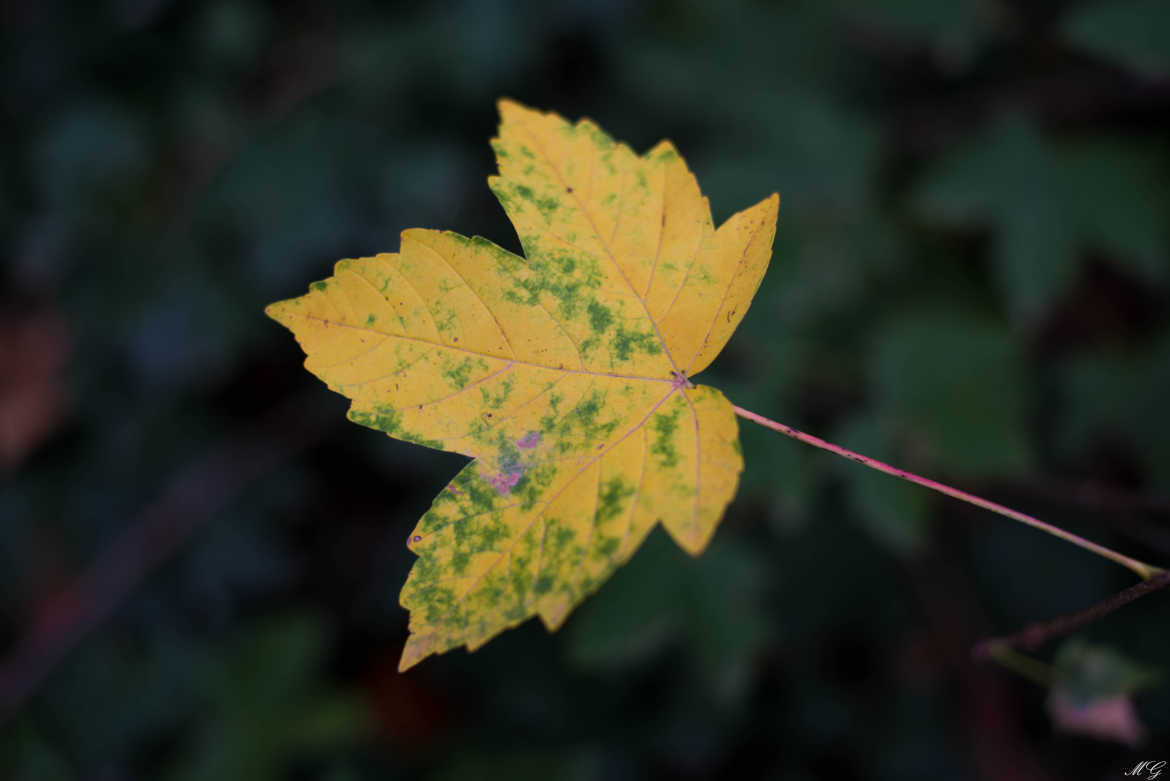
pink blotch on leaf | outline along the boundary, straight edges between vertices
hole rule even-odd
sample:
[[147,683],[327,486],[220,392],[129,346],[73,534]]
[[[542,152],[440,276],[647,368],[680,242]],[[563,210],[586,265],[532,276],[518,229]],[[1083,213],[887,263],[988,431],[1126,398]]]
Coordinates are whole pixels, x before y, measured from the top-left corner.
[[497,474],[489,478],[490,484],[502,495],[507,495],[520,479],[524,473],[522,468],[517,471]]
[[538,443],[540,439],[540,433],[536,431],[532,431],[521,439],[516,441],[517,446],[522,449],[530,449],[535,447]]

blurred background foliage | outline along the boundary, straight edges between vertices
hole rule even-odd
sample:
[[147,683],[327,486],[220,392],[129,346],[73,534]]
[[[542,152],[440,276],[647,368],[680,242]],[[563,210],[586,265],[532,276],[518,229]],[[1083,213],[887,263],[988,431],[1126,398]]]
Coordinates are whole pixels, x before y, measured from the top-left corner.
[[472,655],[456,651],[401,676],[394,671],[407,619],[396,598],[411,562],[404,537],[462,459],[397,442],[345,422],[345,403],[304,373],[294,340],[261,314],[265,302],[297,295],[341,258],[397,249],[400,230],[418,225],[484,235],[515,251],[519,243],[487,188],[497,96],[593,119],[640,150],[669,135],[691,163],[720,220],[777,189],[783,198],[773,266],[738,334],[704,379],[741,405],[996,499],[1155,562],[1170,561],[1170,10],[1163,0],[884,0],[815,2],[455,1],[426,4],[8,0],[3,4],[0,178],[0,644],[0,768],[13,779],[548,779],[727,778],[1026,779],[1111,778],[1170,744],[1170,687],[1155,672],[1170,666],[1170,597],[1156,594],[1037,654],[1041,681],[969,660],[976,640],[1085,606],[1130,583],[1127,572],[1038,534],[760,430],[742,431],[748,471],[709,553],[692,561],[660,533],[553,637],[531,622]]

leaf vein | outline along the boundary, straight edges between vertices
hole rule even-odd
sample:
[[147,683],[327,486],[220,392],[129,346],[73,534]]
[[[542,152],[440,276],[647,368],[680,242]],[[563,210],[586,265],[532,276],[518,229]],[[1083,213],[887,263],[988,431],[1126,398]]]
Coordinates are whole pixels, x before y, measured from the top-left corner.
[[654,256],[644,292],[641,297],[644,301],[649,295],[658,264],[665,230],[666,212],[666,187],[667,169],[665,165],[660,166],[663,179],[658,232],[658,237]]
[[[456,346],[439,343],[423,338],[384,332],[362,326],[357,326],[313,315],[300,315],[304,319],[322,322],[332,326],[378,334],[387,338],[414,342],[471,355],[499,360],[506,360],[500,356]],[[643,376],[581,369],[572,369],[561,367],[544,365],[519,359],[514,359],[515,364],[551,371],[597,377],[671,384],[672,379],[668,378]]]
[[703,339],[688,363],[688,368],[697,360],[707,345],[714,327],[726,304],[727,298],[733,285],[739,276],[749,250],[756,239],[763,225],[762,221],[756,225],[751,237],[745,244],[739,260],[737,262],[735,271],[731,276],[723,292],[720,302],[708,327]]
[[[640,303],[661,345],[663,352],[670,362],[673,369],[677,374],[679,369],[662,335],[657,323],[650,314],[644,300],[641,299],[604,238],[591,214],[576,193],[572,191],[571,196],[576,203],[578,209],[585,218],[611,262],[625,283],[630,292]],[[561,172],[546,151],[538,136],[524,123],[520,121],[519,126],[529,135],[535,148],[544,159],[564,188],[569,189]]]
[[440,259],[462,282],[473,295],[494,323],[500,335],[504,339],[512,358],[516,359],[516,352],[510,338],[496,315],[486,303],[478,291],[473,288],[464,276],[446,257],[430,246],[419,242],[432,254]]
[[681,395],[688,405],[692,417],[695,440],[695,493],[692,511],[692,528],[698,528],[700,509],[700,501],[702,490],[702,449],[698,416],[695,405],[684,391]]

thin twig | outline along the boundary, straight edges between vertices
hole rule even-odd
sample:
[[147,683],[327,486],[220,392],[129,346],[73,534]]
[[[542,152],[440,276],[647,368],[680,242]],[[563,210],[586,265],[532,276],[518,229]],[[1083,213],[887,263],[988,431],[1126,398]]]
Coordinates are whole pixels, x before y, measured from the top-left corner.
[[1011,636],[987,639],[977,644],[972,651],[973,657],[979,660],[995,659],[1002,649],[1022,648],[1028,650],[1035,649],[1050,639],[1067,634],[1087,624],[1097,620],[1142,597],[1170,586],[1170,572],[1165,572],[1115,594],[1107,599],[1086,609],[1045,622],[1034,624]]
[[1132,558],[1026,514],[955,488],[870,458],[794,428],[733,405],[734,410],[739,416],[802,442],[838,455],[870,468],[908,481],[945,495],[1004,516],[1040,530],[1126,567],[1146,581],[1166,570]]
[[176,550],[205,519],[236,497],[245,487],[286,460],[291,455],[320,438],[325,429],[322,416],[312,411],[321,407],[299,396],[278,407],[253,429],[226,442],[197,459],[178,472],[163,495],[140,514],[135,523],[107,548],[93,563],[39,613],[20,641],[0,666],[0,723],[7,719],[38,687],[49,673],[84,636],[111,615],[133,588]]

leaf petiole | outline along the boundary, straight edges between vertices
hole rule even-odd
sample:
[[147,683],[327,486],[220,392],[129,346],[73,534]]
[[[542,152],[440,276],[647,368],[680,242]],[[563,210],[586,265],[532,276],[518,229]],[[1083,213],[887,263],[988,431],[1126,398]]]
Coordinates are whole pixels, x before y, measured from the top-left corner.
[[1040,530],[1112,561],[1131,570],[1143,580],[1148,580],[1167,571],[1163,569],[1132,558],[1026,514],[955,488],[898,468],[852,451],[740,407],[733,404],[735,413],[743,418],[809,445],[822,449],[870,468],[908,481],[975,506],[988,510]]

